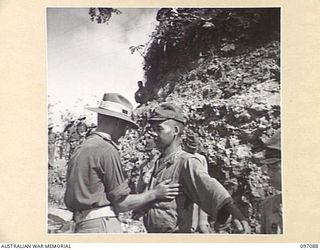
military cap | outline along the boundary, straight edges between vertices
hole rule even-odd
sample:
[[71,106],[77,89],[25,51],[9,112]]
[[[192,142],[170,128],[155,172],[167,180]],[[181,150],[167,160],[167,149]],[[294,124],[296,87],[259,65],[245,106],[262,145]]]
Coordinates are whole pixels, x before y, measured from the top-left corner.
[[171,119],[175,120],[184,124],[186,123],[186,119],[183,114],[182,109],[178,106],[172,103],[163,103],[158,107],[156,108],[152,111],[148,120],[150,122],[163,121]]

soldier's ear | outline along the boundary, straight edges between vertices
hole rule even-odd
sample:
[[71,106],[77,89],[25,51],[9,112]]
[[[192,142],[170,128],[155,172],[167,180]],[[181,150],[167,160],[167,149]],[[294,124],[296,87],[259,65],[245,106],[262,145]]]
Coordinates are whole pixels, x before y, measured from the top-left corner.
[[174,134],[178,135],[180,133],[180,129],[179,126],[175,125],[174,128]]

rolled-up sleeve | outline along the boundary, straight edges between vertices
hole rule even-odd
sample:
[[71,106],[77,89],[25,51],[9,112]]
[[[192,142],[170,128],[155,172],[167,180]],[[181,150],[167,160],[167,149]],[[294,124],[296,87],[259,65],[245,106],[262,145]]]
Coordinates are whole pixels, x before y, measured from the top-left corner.
[[127,182],[124,182],[118,186],[109,192],[108,191],[107,197],[111,202],[115,202],[120,200],[129,195],[130,191],[131,191],[129,187],[128,186]]
[[193,157],[186,160],[183,165],[181,172],[181,179],[186,195],[194,202],[199,205],[199,207],[211,216],[215,217],[220,208],[226,204],[232,202],[232,198],[226,189],[215,179],[209,176],[209,175],[203,168],[199,159]]

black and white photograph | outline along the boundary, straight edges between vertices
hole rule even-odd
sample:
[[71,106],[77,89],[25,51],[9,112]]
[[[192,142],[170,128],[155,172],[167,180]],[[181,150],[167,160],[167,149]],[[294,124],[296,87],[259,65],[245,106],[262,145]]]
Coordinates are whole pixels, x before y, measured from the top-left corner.
[[48,161],[47,170],[47,234],[165,234],[170,233],[226,235],[284,234],[283,222],[286,218],[282,196],[283,182],[282,145],[281,66],[281,7],[213,8],[119,8],[103,7],[46,7]]

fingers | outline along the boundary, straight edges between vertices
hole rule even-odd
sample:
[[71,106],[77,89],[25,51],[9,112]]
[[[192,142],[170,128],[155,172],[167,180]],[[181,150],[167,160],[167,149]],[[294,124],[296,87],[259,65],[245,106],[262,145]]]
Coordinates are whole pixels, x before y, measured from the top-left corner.
[[248,222],[244,220],[240,222],[238,219],[234,219],[233,221],[235,228],[235,233],[248,234],[252,233],[251,232],[250,226],[249,226]]
[[169,187],[168,185],[167,190],[170,191],[177,192],[181,191],[181,189],[178,185],[178,187]]
[[167,190],[164,198],[165,199],[171,200],[176,198],[178,196],[182,194],[183,193],[179,190]]
[[164,195],[169,196],[173,196],[171,197],[175,196],[173,197],[180,195],[181,195],[182,192],[178,190],[173,190],[175,191],[171,190],[168,190],[164,193],[167,193]]
[[176,198],[176,196],[166,196],[165,199],[170,200],[172,200]]
[[181,188],[181,184],[177,183],[172,183],[172,179],[168,179],[159,183],[157,187],[156,186],[157,192],[157,193],[156,197],[161,200],[161,199],[168,200],[172,200],[183,193]]
[[179,191],[181,188],[181,184],[177,183],[171,183],[172,180],[170,179],[168,179],[164,181],[160,183],[159,182],[159,186],[166,186],[164,187],[170,190]]
[[166,192],[169,194],[179,195],[183,193],[182,189],[178,186],[176,187],[166,187]]
[[170,191],[166,193],[168,194],[166,195],[175,196],[179,195],[182,193],[178,191]]
[[181,184],[177,183],[171,183],[173,184],[168,184],[168,187],[171,188],[180,188],[181,186]]

